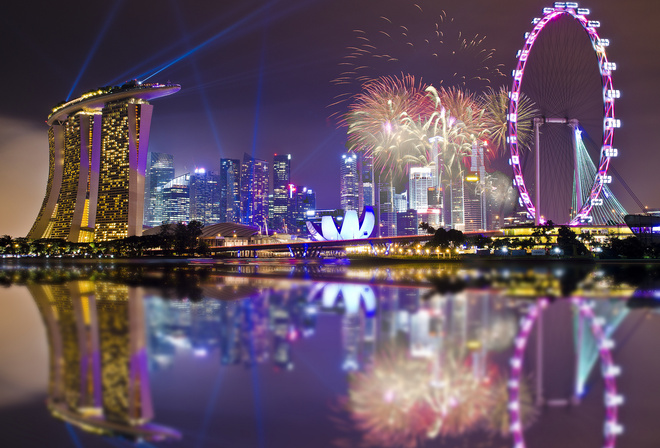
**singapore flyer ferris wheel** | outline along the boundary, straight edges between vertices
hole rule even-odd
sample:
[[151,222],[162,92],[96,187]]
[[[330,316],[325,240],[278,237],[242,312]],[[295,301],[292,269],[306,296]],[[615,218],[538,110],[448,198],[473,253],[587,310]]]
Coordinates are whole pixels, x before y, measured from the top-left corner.
[[[510,164],[513,169],[513,182],[519,193],[519,201],[536,225],[542,224],[549,218],[574,224],[592,223],[594,216],[599,216],[601,221],[619,221],[625,212],[608,188],[612,178],[608,173],[611,159],[618,156],[618,150],[613,146],[614,132],[621,125],[614,113],[615,100],[620,97],[620,92],[612,87],[612,74],[617,65],[607,59],[606,51],[609,41],[600,37],[597,30],[601,23],[588,17],[591,11],[573,2],[556,2],[553,7],[543,8],[543,17],[533,19],[533,29],[525,35],[524,47],[518,52],[516,67],[513,71],[507,120],[507,142],[510,152]],[[523,88],[523,84],[554,92],[552,96],[539,94],[534,100],[540,107],[542,116],[534,119],[534,153],[525,151],[519,143],[518,106],[523,94],[530,96]],[[567,136],[562,138],[571,142],[564,158],[568,161],[562,166],[557,143],[548,139],[553,132],[549,128],[562,123]],[[569,50],[581,45],[588,48],[575,58],[577,62],[560,70]],[[554,151],[550,156],[539,153],[540,127],[547,124],[544,128],[545,150]],[[572,203],[554,204],[558,191],[566,191],[565,196],[572,196]],[[596,140],[590,157],[583,143],[583,132],[589,139]],[[581,40],[578,44],[566,41],[564,34],[572,34],[574,40]],[[591,128],[586,133],[582,124],[591,121]],[[584,111],[586,102],[594,104],[588,113]],[[566,210],[565,214],[550,212],[552,208]],[[533,67],[543,63],[547,64],[540,70]],[[559,22],[566,23],[565,28],[557,28]],[[581,95],[588,95],[589,99],[576,99]],[[557,186],[547,185],[557,178]],[[558,85],[557,78],[565,80],[563,85]],[[584,86],[580,84],[584,77]]]

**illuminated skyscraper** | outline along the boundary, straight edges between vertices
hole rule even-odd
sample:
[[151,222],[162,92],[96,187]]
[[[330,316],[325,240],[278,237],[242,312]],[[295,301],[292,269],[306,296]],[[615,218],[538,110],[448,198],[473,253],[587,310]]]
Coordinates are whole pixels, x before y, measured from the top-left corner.
[[409,209],[415,210],[419,212],[424,212],[429,208],[428,199],[428,189],[433,188],[436,184],[436,182],[432,168],[428,167],[411,167],[409,173]]
[[312,189],[302,186],[297,186],[293,191],[292,203],[291,229],[288,230],[291,233],[300,231],[305,232],[307,229],[306,224],[306,220],[315,215],[316,205],[316,194]]
[[396,219],[395,198],[396,192],[394,187],[388,183],[378,183],[379,196],[378,225],[379,236],[396,236]]
[[476,143],[472,145],[470,172],[465,178],[464,193],[464,230],[471,232],[487,229],[487,222],[486,179],[484,152],[484,146]]
[[373,167],[373,157],[361,154],[358,161],[359,177],[359,197],[358,202],[359,210],[363,210],[365,206],[375,206]]
[[162,201],[158,201],[157,188],[163,186],[168,182],[174,179],[175,172],[173,162],[173,156],[169,154],[149,152],[145,180],[145,200],[144,223],[146,226],[153,227],[160,225],[165,219]]
[[273,161],[273,198],[272,221],[271,225],[274,230],[284,230],[288,221],[290,197],[289,193],[291,154],[275,154]]
[[237,223],[241,222],[241,191],[240,187],[241,173],[241,169],[240,160],[236,159],[221,159],[220,184],[220,222],[233,222]]
[[258,226],[264,230],[266,229],[268,217],[268,201],[269,173],[268,164],[266,161],[254,158],[247,154],[244,154],[244,159],[241,168],[241,198],[243,214],[243,224]]
[[63,238],[73,242],[102,241],[142,234],[144,210],[145,175],[151,119],[153,109],[148,100],[172,94],[180,89],[179,85],[140,84],[132,82],[119,87],[112,87],[86,93],[80,97],[56,107],[48,118],[49,132],[49,173],[46,194],[37,218],[28,235],[29,239],[52,238]]
[[359,204],[359,180],[357,154],[353,153],[342,154],[342,158],[340,168],[340,200],[341,208],[346,211],[351,210],[358,210]]
[[190,174],[185,174],[174,179],[158,189],[159,199],[163,203],[164,213],[164,222],[169,223],[188,223],[190,220]]
[[213,224],[221,222],[220,217],[220,194],[219,175],[214,172],[207,171],[203,168],[198,168],[190,176],[189,190],[190,192],[190,220],[200,221],[205,225]]

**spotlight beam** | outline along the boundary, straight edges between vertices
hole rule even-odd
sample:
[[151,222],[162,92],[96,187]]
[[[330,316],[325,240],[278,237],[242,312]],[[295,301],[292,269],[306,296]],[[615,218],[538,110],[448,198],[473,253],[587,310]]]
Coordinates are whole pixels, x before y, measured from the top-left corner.
[[117,0],[106,18],[106,19],[93,44],[89,51],[85,60],[65,100],[69,101],[73,93],[92,58],[95,54],[106,32],[113,20],[117,12],[120,8],[122,4],[122,0]]
[[[217,128],[216,128],[212,110],[211,109],[205,89],[202,87],[200,90],[200,97],[213,135],[217,150],[221,157],[223,156],[222,146]],[[170,2],[175,16],[176,16],[181,33],[187,45],[191,39],[185,28],[176,0],[171,0]],[[194,57],[191,62],[193,70],[193,74],[197,85],[203,85],[199,69]]]
[[[142,82],[146,81],[156,75],[160,73],[178,62],[186,58],[222,37],[223,37],[245,24],[262,13],[275,6],[280,0],[275,0],[259,8],[236,22],[210,38],[207,39],[201,43],[177,57],[162,65],[153,73],[146,72],[137,76],[137,79],[141,79]],[[142,80],[142,76],[146,76]]]

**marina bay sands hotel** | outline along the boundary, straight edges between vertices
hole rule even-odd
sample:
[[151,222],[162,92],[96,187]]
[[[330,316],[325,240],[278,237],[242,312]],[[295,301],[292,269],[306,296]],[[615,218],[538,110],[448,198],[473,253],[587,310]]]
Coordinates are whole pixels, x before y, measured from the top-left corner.
[[49,147],[49,172],[46,192],[39,214],[28,235],[29,239],[60,238],[72,242],[104,241],[142,234],[145,174],[151,121],[153,106],[147,101],[178,92],[181,86],[173,84],[140,84],[134,81],[121,86],[104,88],[86,93],[78,98],[55,107],[47,119]]

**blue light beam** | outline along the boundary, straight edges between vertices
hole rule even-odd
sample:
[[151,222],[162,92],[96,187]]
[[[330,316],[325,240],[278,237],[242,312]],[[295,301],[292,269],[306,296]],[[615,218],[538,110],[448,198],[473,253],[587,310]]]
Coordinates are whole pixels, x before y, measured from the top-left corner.
[[[216,127],[214,117],[204,88],[200,88],[200,98],[202,102],[209,124],[216,146],[218,152],[221,158],[223,153],[219,134]],[[175,15],[178,20],[178,24],[184,40],[187,45],[190,41],[190,37],[185,28],[185,26],[181,18],[182,16],[178,7],[176,0],[171,0],[170,2]],[[194,58],[191,61],[193,72],[196,84],[201,86],[203,85],[198,66]]]
[[154,72],[147,76],[148,72],[143,73],[137,76],[137,78],[144,82],[182,60],[186,58],[213,42],[240,27],[262,13],[275,6],[280,0],[275,0],[255,10],[235,23],[229,26],[181,55],[162,65]]
[[114,4],[110,12],[106,17],[106,19],[93,44],[66,98],[66,101],[69,101],[82,76],[99,46],[107,30],[114,18],[122,3],[122,0],[117,0]]

